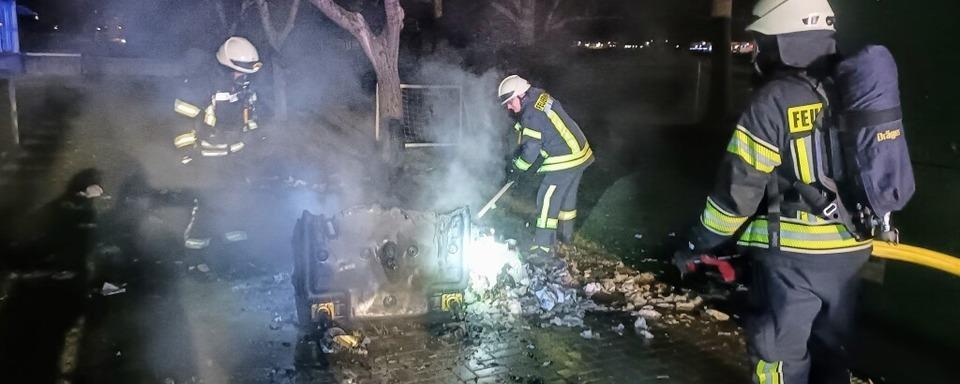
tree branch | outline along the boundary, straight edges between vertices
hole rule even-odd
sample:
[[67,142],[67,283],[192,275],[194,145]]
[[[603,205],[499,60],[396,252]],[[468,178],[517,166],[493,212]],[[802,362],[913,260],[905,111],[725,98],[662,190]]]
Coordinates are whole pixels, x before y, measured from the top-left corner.
[[226,14],[225,9],[221,1],[222,0],[212,0],[218,17],[224,29],[229,29],[229,25],[226,18]]
[[258,7],[261,23],[270,44],[275,50],[278,50],[277,32],[273,25],[272,18],[270,13],[269,6],[265,0],[255,0]]
[[399,0],[384,0],[384,5],[387,23],[382,33],[385,37],[387,42],[399,41],[398,37],[403,27],[404,11]]
[[280,33],[279,39],[281,44],[283,44],[293,29],[300,5],[300,0],[294,0],[290,8],[284,29]]
[[323,12],[329,19],[342,28],[346,30],[358,40],[368,57],[373,61],[373,34],[362,15],[357,12],[351,12],[337,4],[332,0],[309,0],[312,4]]
[[522,23],[518,14],[510,11],[507,7],[503,5],[498,2],[491,3],[492,7],[510,21],[518,25]]
[[547,32],[551,32],[559,30],[565,27],[569,24],[574,22],[587,21],[593,21],[598,20],[601,18],[593,17],[568,17],[551,24],[546,25],[545,28]]
[[546,16],[544,24],[548,26],[552,24],[554,15],[560,5],[562,0],[553,0],[553,3],[551,7]]

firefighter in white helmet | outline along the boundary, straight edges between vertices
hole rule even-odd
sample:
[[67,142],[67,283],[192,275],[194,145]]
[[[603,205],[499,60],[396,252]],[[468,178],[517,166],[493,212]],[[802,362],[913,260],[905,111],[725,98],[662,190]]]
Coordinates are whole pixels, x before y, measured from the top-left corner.
[[754,366],[752,371],[754,383],[850,383],[846,352],[859,270],[869,257],[873,243],[856,239],[842,223],[825,217],[797,196],[796,185],[820,185],[829,181],[818,175],[818,161],[826,152],[822,145],[823,124],[828,120],[817,118],[830,112],[820,94],[836,54],[834,12],[826,0],[760,0],[752,11],[757,18],[747,29],[754,34],[757,48],[753,63],[765,82],[755,93],[738,122],[721,164],[718,179],[699,220],[674,258],[681,271],[704,255],[715,254],[718,247],[735,241],[742,253],[753,258],[753,286],[750,292],[753,307],[746,317],[748,352]]
[[531,86],[528,81],[516,75],[505,77],[498,89],[498,94],[503,105],[516,116],[515,130],[519,147],[508,172],[514,174],[531,169],[536,161],[541,158],[541,165],[536,169],[543,177],[538,193],[535,225],[536,229],[533,243],[530,255],[552,257],[556,243],[572,243],[574,222],[577,216],[577,195],[583,172],[594,160],[593,152],[581,128],[565,111],[559,101],[541,89]]
[[[182,164],[197,168],[194,172],[199,174],[198,184],[216,185],[222,188],[235,189],[241,187],[228,180],[243,179],[242,175],[225,175],[239,167],[237,156],[244,152],[253,137],[258,137],[257,95],[251,84],[251,75],[256,73],[263,66],[255,46],[245,38],[234,36],[222,43],[215,56],[218,63],[215,69],[196,78],[186,80],[184,89],[174,103],[174,112],[191,119],[187,129],[173,139],[175,147],[184,152],[179,160]],[[223,196],[212,196],[204,199],[204,215],[199,214],[199,197],[195,204],[191,222],[185,234],[185,247],[192,249],[202,249],[208,246],[212,239],[209,222],[216,214],[216,200]],[[228,241],[246,237],[241,232],[233,231],[231,236],[226,236]],[[232,166],[223,166],[228,162]]]

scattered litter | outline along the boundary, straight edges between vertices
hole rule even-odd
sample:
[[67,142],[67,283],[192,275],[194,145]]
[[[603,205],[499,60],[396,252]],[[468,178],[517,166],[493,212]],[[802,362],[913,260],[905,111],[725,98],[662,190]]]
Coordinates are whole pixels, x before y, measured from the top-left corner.
[[165,378],[163,382],[165,384],[176,384],[174,379],[170,378]]
[[280,272],[272,276],[274,284],[278,284],[282,283],[290,278],[290,274],[285,272]]
[[720,331],[722,332],[718,332],[718,336],[731,336],[734,335],[730,332],[724,332]]
[[668,375],[658,375],[657,378],[657,380],[665,380],[670,379],[670,376]]
[[588,329],[583,331],[580,334],[581,337],[585,339],[593,339],[594,337],[592,330]]
[[541,308],[546,311],[552,310],[556,305],[558,299],[555,293],[544,288],[540,290],[535,293],[540,303]]
[[653,320],[657,320],[661,318],[662,314],[655,310],[651,309],[642,309],[640,310],[635,314],[645,319]]
[[343,352],[347,352],[362,355],[367,355],[367,347],[370,343],[370,339],[365,337],[360,331],[355,330],[349,333],[339,327],[331,327],[325,332],[320,344],[323,352],[329,354],[334,354]]
[[540,365],[543,367],[547,367],[551,365],[552,363],[552,361],[547,360],[549,361],[545,361]]
[[638,317],[634,324],[634,328],[638,330],[647,330],[648,326],[646,322],[646,319],[642,317]]
[[77,195],[88,199],[96,198],[102,196],[104,192],[103,188],[96,184],[94,184],[89,186],[83,191],[78,192]]
[[199,250],[208,247],[210,243],[210,238],[204,239],[189,238],[185,240],[185,247],[189,249]]
[[621,323],[616,326],[612,327],[611,326],[611,330],[618,334],[619,336],[623,336],[625,328],[625,326]]
[[76,273],[72,271],[60,271],[54,274],[50,277],[54,280],[68,280],[72,279],[76,277]]
[[119,294],[126,292],[125,287],[119,286],[113,284],[108,282],[104,282],[100,292],[102,296],[109,296]]
[[590,298],[594,293],[599,292],[602,290],[602,286],[596,282],[592,282],[584,286],[584,291],[586,298]]
[[233,231],[227,232],[224,236],[227,242],[235,242],[244,241],[248,239],[247,233],[244,231]]
[[676,237],[676,233],[675,232],[671,232],[667,235],[670,237]]
[[643,235],[638,233],[634,235],[634,238],[639,240],[643,238]]
[[199,272],[206,273],[210,272],[210,267],[205,264],[200,264],[196,266],[196,268]]
[[730,319],[730,316],[720,311],[713,309],[708,309],[707,308],[706,313],[714,319],[718,321],[726,321]]

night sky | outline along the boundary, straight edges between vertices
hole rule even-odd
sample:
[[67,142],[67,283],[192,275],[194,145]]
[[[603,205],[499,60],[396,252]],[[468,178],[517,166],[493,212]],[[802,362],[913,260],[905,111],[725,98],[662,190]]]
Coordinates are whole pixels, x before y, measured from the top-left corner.
[[[205,39],[204,35],[214,34],[219,25],[208,1],[185,0],[26,0],[20,2],[41,14],[41,23],[26,21],[22,27],[25,33],[31,33],[38,29],[49,29],[52,24],[59,25],[62,33],[84,34],[116,17],[126,23],[132,41],[143,40],[162,40],[179,45],[194,45]],[[666,38],[682,41],[704,40],[708,35],[710,0],[663,1],[659,0],[619,0],[575,1],[567,0],[567,14],[582,15],[584,11],[596,18],[571,23],[564,34],[551,37],[564,40],[593,38],[635,40],[654,38]],[[496,17],[476,17],[492,12],[485,1],[467,0],[446,0],[445,18],[436,24],[429,20],[429,1],[404,1],[408,17],[426,21],[417,25],[426,28],[438,28],[438,32],[453,40],[479,29],[496,27],[488,21]],[[301,23],[327,23],[308,1],[302,1]],[[749,6],[746,2],[739,2],[733,31],[739,31],[746,22]],[[353,0],[342,4],[366,5],[368,17],[375,23],[379,15],[373,1]],[[256,18],[250,18],[246,24],[258,27]]]

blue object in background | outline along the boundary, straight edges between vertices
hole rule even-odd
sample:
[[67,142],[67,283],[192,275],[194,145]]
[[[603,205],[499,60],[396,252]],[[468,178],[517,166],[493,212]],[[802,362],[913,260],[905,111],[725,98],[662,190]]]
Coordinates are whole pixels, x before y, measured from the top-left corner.
[[0,0],[0,75],[18,74],[23,72],[23,63],[20,53],[20,46],[18,22],[18,13],[34,13],[25,7],[18,7],[15,0]]
[[7,54],[20,54],[18,26],[17,20],[18,12],[18,8],[15,0],[0,0],[0,53]]

